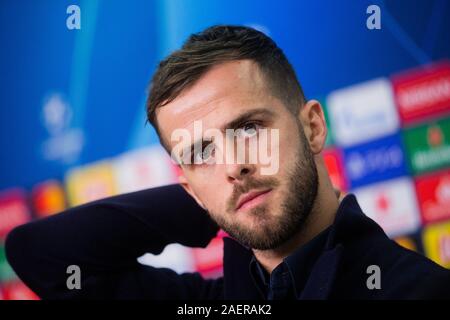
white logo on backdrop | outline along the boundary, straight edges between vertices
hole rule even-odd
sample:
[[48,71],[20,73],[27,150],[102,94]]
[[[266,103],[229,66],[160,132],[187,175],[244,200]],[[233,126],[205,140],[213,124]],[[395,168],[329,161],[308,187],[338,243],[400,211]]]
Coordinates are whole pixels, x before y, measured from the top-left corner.
[[44,142],[42,146],[42,152],[44,159],[55,161],[60,161],[65,164],[69,164],[77,160],[84,144],[84,136],[81,129],[73,128],[70,127],[72,118],[72,111],[69,105],[65,100],[62,94],[54,93],[44,100],[42,112],[42,116],[43,124],[47,131],[49,136]]

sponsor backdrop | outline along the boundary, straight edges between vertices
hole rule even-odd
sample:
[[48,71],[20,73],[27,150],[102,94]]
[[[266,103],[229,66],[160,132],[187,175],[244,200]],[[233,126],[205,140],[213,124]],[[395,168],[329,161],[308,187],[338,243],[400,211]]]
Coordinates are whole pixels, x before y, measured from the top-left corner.
[[[253,26],[273,37],[284,50],[297,72],[308,98],[318,98],[324,106],[329,126],[329,135],[324,155],[333,183],[343,191],[355,193],[365,213],[380,224],[388,235],[404,246],[424,254],[443,266],[450,268],[450,81],[450,19],[450,3],[444,0],[422,1],[313,1],[307,3],[302,1],[174,0],[136,1],[126,4],[122,1],[7,1],[0,3],[0,76],[0,138],[0,299],[37,299],[36,295],[19,280],[6,261],[3,244],[6,235],[13,227],[31,220],[60,212],[66,208],[108,196],[176,182],[177,171],[159,145],[155,133],[145,122],[144,103],[147,83],[159,60],[182,43],[186,36],[211,24],[224,23]],[[221,275],[222,241],[223,233],[219,234],[206,249],[193,249],[171,244],[159,257],[147,254],[139,258],[140,263],[170,267],[179,272],[198,271],[208,278]],[[373,3],[380,7],[381,29],[368,30],[366,8]],[[74,4],[80,8],[80,29],[67,29],[68,7]]]

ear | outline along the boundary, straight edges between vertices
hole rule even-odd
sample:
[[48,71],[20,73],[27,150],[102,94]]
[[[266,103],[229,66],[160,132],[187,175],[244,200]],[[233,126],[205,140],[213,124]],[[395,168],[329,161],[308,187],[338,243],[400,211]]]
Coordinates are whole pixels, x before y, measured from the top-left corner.
[[202,202],[195,193],[192,188],[189,184],[184,174],[180,174],[178,178],[180,184],[184,189],[197,203],[197,204],[205,210],[206,210],[206,208]]
[[325,143],[327,135],[327,128],[326,124],[323,110],[321,104],[316,100],[309,100],[305,105],[301,107],[299,115],[300,120],[303,126],[306,137],[311,149],[314,154],[319,154],[323,150]]

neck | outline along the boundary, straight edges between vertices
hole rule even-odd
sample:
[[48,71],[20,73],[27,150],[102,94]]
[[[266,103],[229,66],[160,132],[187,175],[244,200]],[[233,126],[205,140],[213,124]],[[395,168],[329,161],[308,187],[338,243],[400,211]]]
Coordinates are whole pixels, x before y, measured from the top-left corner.
[[319,183],[318,192],[311,212],[303,228],[291,239],[275,249],[265,250],[259,250],[253,249],[254,255],[259,262],[270,274],[274,268],[280,264],[284,259],[291,254],[298,248],[308,242],[333,223],[339,204],[338,197],[332,185],[327,172],[323,164],[320,159],[317,166],[319,177]]

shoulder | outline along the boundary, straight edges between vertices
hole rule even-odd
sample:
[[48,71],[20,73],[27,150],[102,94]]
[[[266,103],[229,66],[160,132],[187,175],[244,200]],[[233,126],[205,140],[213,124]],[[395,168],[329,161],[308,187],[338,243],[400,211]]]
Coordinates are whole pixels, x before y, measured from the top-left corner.
[[408,249],[404,248],[392,240],[386,237],[374,237],[371,246],[369,241],[365,249],[359,251],[360,263],[357,263],[365,274],[366,280],[371,274],[369,266],[375,266],[381,278],[381,289],[373,292],[377,298],[386,299],[450,299],[450,271],[437,264],[423,255]]
[[385,293],[386,297],[398,298],[399,297],[414,299],[441,299],[443,298],[450,299],[450,270],[444,268],[421,254],[404,248],[393,241],[389,240],[388,244],[385,245],[389,253],[388,260],[386,261],[384,275],[385,279],[384,283],[386,288]]

